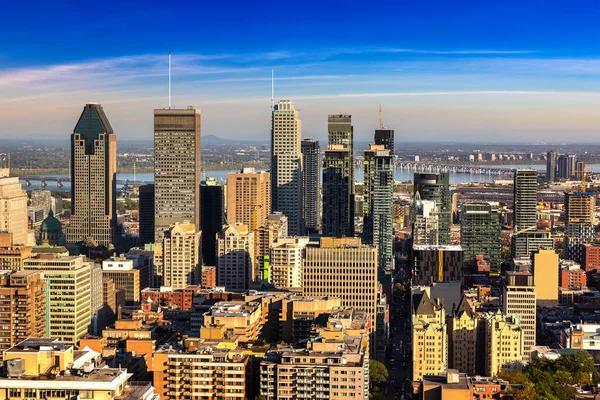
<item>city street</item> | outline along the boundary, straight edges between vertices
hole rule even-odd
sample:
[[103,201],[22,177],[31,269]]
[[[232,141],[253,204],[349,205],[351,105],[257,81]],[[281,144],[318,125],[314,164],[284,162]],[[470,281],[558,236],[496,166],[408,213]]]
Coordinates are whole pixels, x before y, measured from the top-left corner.
[[[392,300],[390,312],[390,345],[388,348],[388,360],[386,364],[389,373],[388,382],[383,391],[388,399],[409,399],[411,392],[412,365],[410,341],[410,323],[411,325],[409,294],[407,294],[404,300],[396,295]],[[395,282],[402,283],[410,277],[406,260],[396,258],[396,264],[398,267]]]

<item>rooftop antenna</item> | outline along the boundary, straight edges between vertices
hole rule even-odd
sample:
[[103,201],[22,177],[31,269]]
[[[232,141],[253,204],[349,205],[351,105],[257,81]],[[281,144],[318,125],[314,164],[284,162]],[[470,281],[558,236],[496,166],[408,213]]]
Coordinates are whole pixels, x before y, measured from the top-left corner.
[[171,109],[171,53],[169,48],[168,59],[168,95],[169,109]]
[[382,113],[382,108],[381,104],[378,105],[379,121],[379,129],[382,130],[383,130]]
[[272,82],[271,101],[271,110],[274,111],[274,70],[272,69]]

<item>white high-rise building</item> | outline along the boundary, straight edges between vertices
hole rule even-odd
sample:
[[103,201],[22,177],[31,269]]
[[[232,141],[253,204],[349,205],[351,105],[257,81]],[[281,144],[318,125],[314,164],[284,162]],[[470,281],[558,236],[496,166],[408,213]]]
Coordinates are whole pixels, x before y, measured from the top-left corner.
[[271,275],[270,280],[276,287],[289,288],[302,288],[302,255],[305,247],[309,242],[309,237],[291,237],[289,238],[279,238],[271,245],[270,269]]
[[254,232],[249,231],[248,226],[243,224],[232,224],[228,225],[224,225],[222,230],[217,235],[217,282],[218,286],[223,286],[228,290],[247,290],[250,281],[256,274],[254,266]]
[[304,228],[302,198],[303,200],[302,181],[301,127],[301,122],[298,116],[298,111],[294,108],[294,103],[288,100],[281,100],[274,108],[272,115],[271,162],[272,212],[279,211],[288,217],[288,228],[291,235],[302,235]]

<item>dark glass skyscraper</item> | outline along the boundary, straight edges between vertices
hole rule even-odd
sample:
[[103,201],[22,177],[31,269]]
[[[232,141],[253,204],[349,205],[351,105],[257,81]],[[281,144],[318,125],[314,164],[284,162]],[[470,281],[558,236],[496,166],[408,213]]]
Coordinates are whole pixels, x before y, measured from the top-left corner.
[[384,129],[376,130],[374,138],[376,145],[383,145],[385,149],[390,150],[390,153],[393,157],[394,153],[394,130]]
[[482,255],[489,264],[491,272],[499,272],[501,261],[501,247],[499,217],[497,212],[493,210],[491,205],[487,203],[474,203],[472,204],[463,204],[461,215],[461,243],[464,253],[464,259],[465,265],[475,270],[476,264],[476,256]]
[[378,262],[380,270],[388,270],[393,268],[393,234],[392,215],[394,180],[393,157],[389,150],[385,149],[383,145],[370,145],[370,149],[364,152],[364,180],[363,213],[364,217],[363,232],[363,243],[378,245]]
[[452,208],[452,198],[449,185],[449,177],[448,173],[417,173],[414,174],[414,192],[419,193],[422,200],[431,200],[436,202],[438,214],[438,241],[439,245],[446,245],[450,244],[450,231]]
[[154,184],[148,184],[139,186],[139,233],[140,245],[144,245],[148,243],[154,243]]
[[351,171],[353,167],[349,149],[337,144],[325,150],[325,158],[323,168],[323,206],[322,229],[323,236],[330,237],[352,237],[354,234],[354,196],[350,190],[352,186],[350,182],[351,178]]
[[224,203],[223,186],[219,185],[214,178],[209,178],[203,181],[200,188],[201,204],[201,217],[202,243],[202,259],[205,265],[216,266],[216,235],[222,228],[225,223],[224,212]]
[[320,196],[321,166],[320,147],[319,142],[307,137],[301,144],[301,149],[303,161],[303,198],[304,220],[307,232],[312,233],[318,233],[319,229],[320,205]]
[[90,238],[99,245],[107,246],[117,241],[116,192],[116,136],[100,104],[86,104],[82,113],[71,136],[71,214],[70,223],[67,233],[67,241],[73,243],[80,242]]

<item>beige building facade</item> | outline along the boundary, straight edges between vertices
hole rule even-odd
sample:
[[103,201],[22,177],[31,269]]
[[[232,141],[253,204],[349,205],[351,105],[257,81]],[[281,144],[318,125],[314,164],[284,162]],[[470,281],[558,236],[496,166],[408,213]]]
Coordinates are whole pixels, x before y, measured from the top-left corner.
[[162,269],[163,285],[177,289],[182,289],[191,284],[200,284],[202,263],[201,258],[201,233],[194,224],[186,223],[181,224],[176,224],[164,233],[164,238],[162,246]]
[[0,233],[12,233],[12,245],[21,245],[23,246],[28,244],[28,227],[27,206],[28,200],[26,192],[22,187],[18,177],[10,177],[8,168],[4,169],[0,169]]

